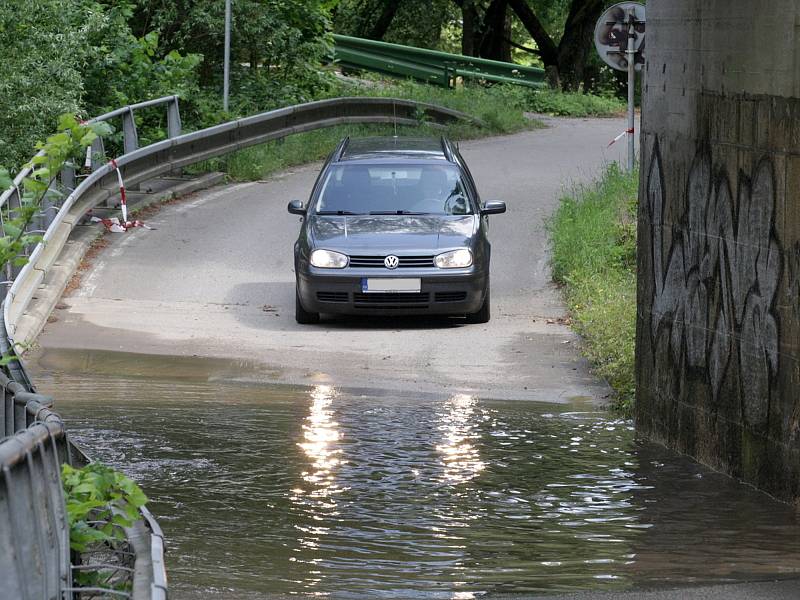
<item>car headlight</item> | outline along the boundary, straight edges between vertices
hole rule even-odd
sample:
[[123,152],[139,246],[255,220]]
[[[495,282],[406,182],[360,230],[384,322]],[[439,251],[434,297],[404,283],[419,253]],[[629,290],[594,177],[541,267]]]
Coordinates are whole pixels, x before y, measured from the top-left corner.
[[347,256],[341,253],[322,249],[318,249],[311,252],[310,258],[310,262],[312,266],[320,268],[329,268],[338,269],[345,268],[347,265],[349,260]]
[[445,269],[448,268],[463,268],[471,266],[473,263],[473,259],[472,252],[468,249],[464,248],[443,253],[434,257],[434,263],[436,267]]

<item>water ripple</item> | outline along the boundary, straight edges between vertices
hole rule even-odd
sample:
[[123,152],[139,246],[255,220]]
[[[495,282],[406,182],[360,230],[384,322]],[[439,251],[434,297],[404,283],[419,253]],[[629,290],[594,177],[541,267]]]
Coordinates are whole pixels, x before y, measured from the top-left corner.
[[168,382],[37,374],[44,392],[53,394],[73,433],[98,457],[125,470],[143,485],[169,540],[169,568],[175,597],[243,598],[303,594],[363,597],[471,598],[483,593],[613,589],[694,582],[724,582],[766,575],[800,573],[800,526],[790,508],[651,444],[636,443],[631,424],[602,413],[574,409],[558,413],[553,405],[488,401],[462,394],[437,399],[398,395],[351,395],[323,385],[309,390],[190,381]]

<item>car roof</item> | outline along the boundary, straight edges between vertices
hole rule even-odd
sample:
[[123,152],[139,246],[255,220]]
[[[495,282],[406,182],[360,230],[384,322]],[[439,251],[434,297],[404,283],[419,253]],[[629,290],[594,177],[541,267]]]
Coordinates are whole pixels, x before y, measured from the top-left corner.
[[345,138],[339,148],[335,161],[361,161],[366,162],[379,161],[383,162],[387,159],[439,160],[454,162],[449,144],[445,138],[392,136],[394,137]]

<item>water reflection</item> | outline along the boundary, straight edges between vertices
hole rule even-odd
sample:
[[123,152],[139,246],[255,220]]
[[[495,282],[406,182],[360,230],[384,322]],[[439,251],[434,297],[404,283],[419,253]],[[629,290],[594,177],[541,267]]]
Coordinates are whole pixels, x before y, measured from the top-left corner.
[[314,497],[321,497],[325,498],[341,491],[335,487],[335,468],[340,462],[339,456],[342,450],[334,445],[340,438],[340,434],[337,428],[338,424],[333,417],[332,405],[334,397],[334,391],[332,386],[320,385],[314,387],[310,394],[312,401],[309,414],[303,426],[303,436],[305,441],[297,443],[312,461],[313,471],[304,471],[302,475],[303,479],[316,488],[310,493]]
[[336,469],[340,465],[342,450],[338,445],[340,434],[332,407],[336,393],[332,386],[316,385],[310,392],[311,405],[302,427],[303,441],[297,443],[311,462],[310,469],[301,472],[302,479],[308,485],[304,487],[299,486],[293,489],[291,499],[296,505],[298,515],[305,517],[293,526],[300,533],[297,539],[298,547],[294,549],[295,556],[289,557],[290,561],[309,565],[308,570],[300,580],[296,580],[306,593],[326,595],[316,590],[323,582],[323,574],[316,566],[322,560],[315,551],[319,549],[323,539],[331,532],[330,524],[338,514],[336,496],[345,490],[336,484]]
[[445,410],[440,413],[440,424],[437,429],[442,432],[444,440],[435,447],[441,453],[444,466],[443,478],[445,482],[453,484],[465,483],[477,476],[485,467],[485,463],[480,459],[478,448],[471,442],[480,438],[479,423],[476,419],[476,410],[477,398],[464,394],[456,394],[448,399],[444,405]]

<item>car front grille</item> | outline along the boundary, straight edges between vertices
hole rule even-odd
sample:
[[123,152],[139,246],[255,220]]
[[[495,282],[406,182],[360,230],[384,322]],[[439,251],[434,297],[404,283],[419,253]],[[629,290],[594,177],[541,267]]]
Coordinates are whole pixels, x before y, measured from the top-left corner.
[[330,292],[320,291],[316,293],[318,301],[323,302],[333,302],[346,303],[348,300],[348,292]]
[[404,308],[410,305],[427,305],[430,297],[429,293],[425,292],[421,293],[354,293],[354,303],[356,307]]
[[[385,268],[384,262],[385,256],[373,255],[368,256],[350,256],[349,266],[360,268]],[[434,266],[432,254],[424,256],[398,256],[399,260],[398,268],[425,268]]]
[[463,291],[459,291],[455,292],[435,292],[435,302],[460,302],[465,301],[467,296],[467,292]]

